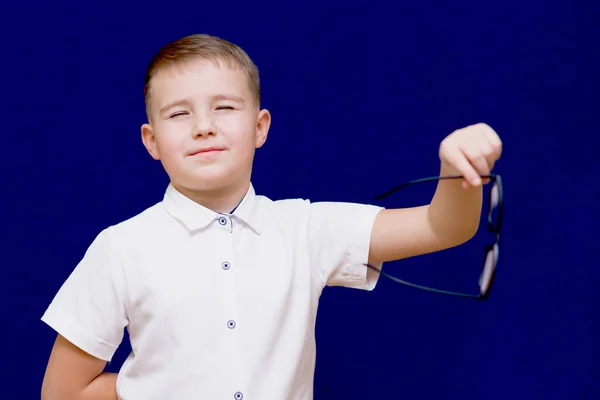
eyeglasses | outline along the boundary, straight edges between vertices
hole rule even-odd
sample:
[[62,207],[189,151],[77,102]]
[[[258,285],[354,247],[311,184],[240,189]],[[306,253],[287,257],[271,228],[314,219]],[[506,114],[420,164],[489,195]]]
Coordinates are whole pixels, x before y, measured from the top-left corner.
[[[482,180],[489,179],[488,215],[487,230],[497,236],[495,242],[486,245],[485,250],[482,269],[478,282],[479,294],[471,294],[441,290],[419,285],[402,280],[388,274],[369,264],[365,265],[375,270],[384,277],[401,284],[423,290],[455,296],[478,299],[482,300],[487,299],[491,290],[499,257],[500,232],[502,223],[503,199],[503,192],[501,176],[496,174],[481,175]],[[439,180],[452,179],[463,179],[463,176],[438,176],[419,179],[408,182],[396,187],[381,195],[375,197],[375,200],[380,200],[402,189],[412,185]]]

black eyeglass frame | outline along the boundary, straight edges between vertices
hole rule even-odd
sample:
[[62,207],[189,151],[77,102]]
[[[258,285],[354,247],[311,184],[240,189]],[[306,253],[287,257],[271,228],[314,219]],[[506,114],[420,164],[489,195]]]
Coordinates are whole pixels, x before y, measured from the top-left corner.
[[[497,174],[480,175],[481,179],[489,179],[488,185],[490,186],[488,202],[488,220],[487,227],[488,231],[495,234],[496,238],[495,242],[486,245],[484,255],[482,271],[480,279],[485,271],[485,264],[489,253],[492,252],[494,259],[494,266],[491,272],[490,281],[486,291],[479,294],[471,294],[442,290],[416,284],[402,280],[388,274],[369,264],[364,264],[368,267],[373,269],[383,276],[391,280],[404,285],[427,291],[454,296],[462,297],[480,300],[484,300],[488,298],[493,285],[499,256],[500,233],[502,224],[503,210],[503,189],[501,176]],[[423,178],[410,181],[400,185],[382,194],[375,197],[374,200],[380,200],[404,188],[409,186],[427,182],[451,179],[464,179],[463,175],[452,175],[450,176],[436,176]],[[492,199],[494,186],[498,189],[498,204],[492,208]],[[492,215],[496,207],[498,210],[498,217],[496,225],[493,224]]]

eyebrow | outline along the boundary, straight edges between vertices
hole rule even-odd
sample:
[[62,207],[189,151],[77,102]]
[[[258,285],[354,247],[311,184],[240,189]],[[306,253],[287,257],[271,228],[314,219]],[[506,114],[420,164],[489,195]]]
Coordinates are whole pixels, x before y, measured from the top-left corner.
[[161,114],[172,108],[183,105],[189,105],[191,102],[187,99],[180,99],[167,104],[160,109],[159,112]]
[[[217,101],[226,100],[235,102],[240,104],[244,104],[245,102],[243,98],[235,95],[223,94],[211,96],[211,101]],[[186,105],[190,105],[191,101],[188,99],[180,99],[167,104],[160,109],[159,113],[161,114],[167,111],[172,108],[179,106]]]
[[216,95],[211,97],[211,100],[215,101],[222,100],[227,100],[232,101],[243,104],[245,102],[243,98],[239,96],[233,95],[222,94],[220,95]]

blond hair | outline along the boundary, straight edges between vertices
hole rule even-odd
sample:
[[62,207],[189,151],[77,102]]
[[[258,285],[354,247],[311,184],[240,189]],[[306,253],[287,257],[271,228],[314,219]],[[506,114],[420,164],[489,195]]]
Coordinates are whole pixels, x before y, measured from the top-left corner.
[[248,77],[249,88],[256,106],[260,108],[260,84],[258,68],[243,49],[238,46],[224,39],[206,34],[193,34],[167,44],[154,55],[147,68],[144,80],[144,94],[147,114],[150,119],[151,82],[154,75],[159,71],[168,67],[194,60],[201,60],[222,62],[231,69],[241,69]]

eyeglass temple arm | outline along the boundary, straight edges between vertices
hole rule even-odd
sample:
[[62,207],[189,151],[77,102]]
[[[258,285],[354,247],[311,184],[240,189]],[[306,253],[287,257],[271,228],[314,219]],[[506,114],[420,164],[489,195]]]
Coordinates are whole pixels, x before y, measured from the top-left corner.
[[478,295],[473,295],[436,289],[408,282],[397,278],[388,274],[387,274],[380,270],[374,267],[369,264],[363,264],[366,266],[373,269],[385,277],[391,280],[404,285],[422,290],[436,293],[440,294],[449,295],[467,298],[473,298],[478,299],[482,297]]
[[[461,175],[450,175],[448,176],[435,176],[423,178],[418,179],[407,182],[395,187],[388,191],[382,194],[375,197],[374,200],[380,200],[408,186],[421,183],[439,180],[454,179],[460,179],[465,177]],[[487,175],[480,175],[481,178],[494,178],[498,175],[494,174]]]

